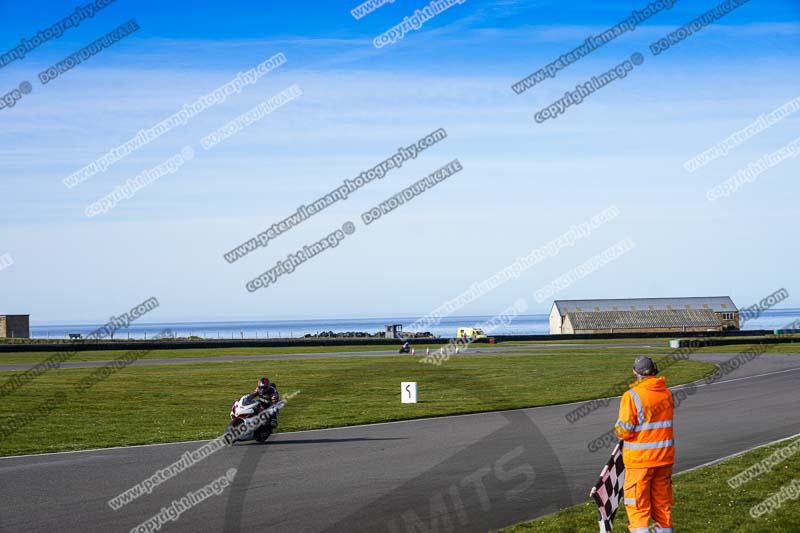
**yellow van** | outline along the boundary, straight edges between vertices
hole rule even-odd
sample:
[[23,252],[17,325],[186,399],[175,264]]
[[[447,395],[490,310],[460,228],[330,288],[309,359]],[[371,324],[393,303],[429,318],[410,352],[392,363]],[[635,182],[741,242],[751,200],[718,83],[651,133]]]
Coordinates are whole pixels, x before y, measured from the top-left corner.
[[488,338],[480,328],[463,327],[458,329],[458,333],[457,334],[458,338],[465,338],[469,340],[474,340],[484,338]]

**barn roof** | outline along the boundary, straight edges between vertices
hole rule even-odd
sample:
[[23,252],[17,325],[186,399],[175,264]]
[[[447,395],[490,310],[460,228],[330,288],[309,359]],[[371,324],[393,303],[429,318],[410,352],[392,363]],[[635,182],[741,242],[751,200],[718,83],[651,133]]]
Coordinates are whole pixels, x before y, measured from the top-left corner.
[[553,305],[557,308],[559,314],[563,317],[570,312],[626,311],[653,310],[697,310],[710,309],[716,312],[733,312],[738,310],[730,297],[726,296],[719,297],[655,298],[611,299],[579,300],[556,300]]
[[721,323],[714,311],[710,309],[703,309],[689,310],[684,309],[680,310],[665,310],[574,312],[567,313],[566,319],[571,323],[574,330],[623,329],[668,328],[683,327],[719,327]]

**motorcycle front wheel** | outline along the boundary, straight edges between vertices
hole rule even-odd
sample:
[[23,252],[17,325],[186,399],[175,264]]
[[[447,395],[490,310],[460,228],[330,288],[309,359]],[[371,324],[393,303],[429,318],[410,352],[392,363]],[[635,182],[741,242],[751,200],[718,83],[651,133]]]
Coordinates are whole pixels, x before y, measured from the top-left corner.
[[[229,423],[229,424],[226,430],[226,434],[231,434],[235,428],[241,424],[242,422],[239,420],[234,420]],[[235,441],[228,442],[227,445],[230,446],[237,441],[233,440]]]

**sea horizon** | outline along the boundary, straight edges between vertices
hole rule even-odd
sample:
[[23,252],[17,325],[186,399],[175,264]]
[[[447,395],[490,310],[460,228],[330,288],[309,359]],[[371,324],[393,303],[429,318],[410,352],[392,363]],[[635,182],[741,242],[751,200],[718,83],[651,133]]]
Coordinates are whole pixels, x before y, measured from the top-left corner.
[[[263,338],[294,338],[331,331],[335,333],[358,332],[373,334],[384,331],[386,325],[401,324],[406,331],[419,317],[395,317],[326,319],[200,321],[136,322],[115,332],[115,339],[139,339],[150,338],[166,330],[170,330],[178,337],[258,339]],[[518,315],[507,324],[501,325],[490,331],[485,327],[487,334],[504,335],[549,334],[549,313]],[[780,329],[800,317],[800,308],[767,309],[761,315],[742,324],[742,330]],[[87,335],[104,324],[87,322],[74,324],[31,324],[31,338],[67,338],[71,334]],[[495,315],[455,315],[441,318],[437,324],[422,329],[440,337],[455,337],[458,327],[474,327],[489,322]]]

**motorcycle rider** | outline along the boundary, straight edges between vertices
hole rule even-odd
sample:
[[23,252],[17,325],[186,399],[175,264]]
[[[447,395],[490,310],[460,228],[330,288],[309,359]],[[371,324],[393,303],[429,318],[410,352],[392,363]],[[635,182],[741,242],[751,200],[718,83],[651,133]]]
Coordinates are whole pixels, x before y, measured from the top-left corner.
[[[262,377],[258,381],[256,389],[250,394],[254,399],[264,403],[266,405],[273,405],[277,404],[280,398],[278,391],[277,386],[266,377]],[[274,416],[271,420],[271,424],[273,428],[277,426],[278,411],[276,411]]]
[[410,343],[407,341],[405,341],[400,351],[400,353],[409,353],[410,351]]

